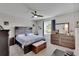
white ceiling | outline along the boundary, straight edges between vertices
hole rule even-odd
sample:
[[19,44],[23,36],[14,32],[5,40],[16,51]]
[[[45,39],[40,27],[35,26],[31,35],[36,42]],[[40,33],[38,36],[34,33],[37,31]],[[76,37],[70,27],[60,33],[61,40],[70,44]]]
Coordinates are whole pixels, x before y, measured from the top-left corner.
[[[74,4],[70,3],[22,3],[24,4],[20,3],[10,3],[4,4],[6,3],[2,4],[0,2],[0,13],[3,13],[14,16],[25,19],[33,19],[32,16],[31,12],[35,10],[36,10],[38,14],[40,14],[44,16],[42,19],[46,18],[51,17],[52,17],[66,13],[71,12],[78,11],[79,9],[79,4],[78,3]],[[41,19],[42,18],[35,18],[37,19]]]

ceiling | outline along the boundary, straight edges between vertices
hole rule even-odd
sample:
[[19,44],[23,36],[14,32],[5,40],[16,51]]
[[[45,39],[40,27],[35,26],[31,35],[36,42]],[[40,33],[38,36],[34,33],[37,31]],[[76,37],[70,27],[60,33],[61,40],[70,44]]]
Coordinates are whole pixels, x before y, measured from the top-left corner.
[[[0,13],[2,13],[10,15],[21,18],[26,19],[34,20],[47,18],[50,17],[52,17],[66,13],[77,11],[79,10],[79,4],[77,3],[74,4],[70,3],[0,3]],[[30,13],[33,11],[35,11],[36,9],[37,13],[42,15],[45,16],[41,18],[39,17],[40,18],[35,18],[35,19],[31,17],[34,16]]]

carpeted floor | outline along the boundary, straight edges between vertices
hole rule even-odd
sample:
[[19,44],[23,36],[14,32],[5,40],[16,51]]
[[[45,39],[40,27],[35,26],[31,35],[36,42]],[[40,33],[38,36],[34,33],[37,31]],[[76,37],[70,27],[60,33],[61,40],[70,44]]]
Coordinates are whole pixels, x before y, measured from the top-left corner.
[[[9,52],[10,56],[51,56],[53,52],[57,49],[64,51],[69,50],[71,51],[71,49],[59,46],[48,43],[47,44],[47,48],[46,48],[38,53],[36,54],[32,52],[32,51],[26,54],[24,54],[22,48],[21,48],[17,45],[16,44],[9,47],[11,48],[9,50],[10,54]],[[73,49],[72,51],[74,51]]]

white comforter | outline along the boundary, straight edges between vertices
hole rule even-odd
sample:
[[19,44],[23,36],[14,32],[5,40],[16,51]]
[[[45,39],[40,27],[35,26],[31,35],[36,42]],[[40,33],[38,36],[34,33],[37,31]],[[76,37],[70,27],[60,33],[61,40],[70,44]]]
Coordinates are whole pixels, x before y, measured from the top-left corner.
[[22,47],[23,49],[25,45],[28,45],[32,43],[40,40],[44,40],[45,38],[43,36],[37,35],[29,35],[25,36],[25,34],[21,34],[21,35],[16,36],[16,40],[22,44]]

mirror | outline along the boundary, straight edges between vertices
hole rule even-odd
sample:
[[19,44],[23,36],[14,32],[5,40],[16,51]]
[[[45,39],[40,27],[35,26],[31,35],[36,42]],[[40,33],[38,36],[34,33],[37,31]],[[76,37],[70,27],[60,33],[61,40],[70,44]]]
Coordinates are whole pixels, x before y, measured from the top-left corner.
[[69,23],[56,23],[56,29],[59,33],[68,34],[69,32]]

